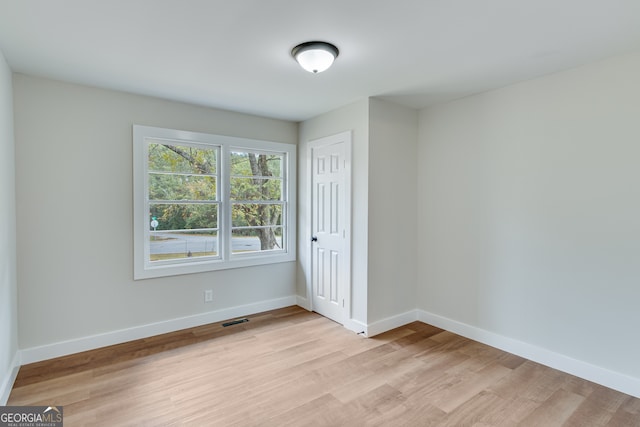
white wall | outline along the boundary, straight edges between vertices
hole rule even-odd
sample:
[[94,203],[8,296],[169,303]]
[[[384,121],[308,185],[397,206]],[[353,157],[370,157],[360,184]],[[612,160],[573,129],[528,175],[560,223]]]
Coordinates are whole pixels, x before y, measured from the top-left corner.
[[369,281],[368,320],[369,324],[393,317],[415,309],[417,260],[416,256],[417,244],[417,204],[416,200],[417,188],[417,165],[418,111],[374,98],[370,100],[369,113],[369,170],[368,275]]
[[544,77],[422,111],[420,117],[418,188],[419,235],[418,266],[418,307],[428,312],[636,379],[640,381],[640,341],[637,334],[640,323],[640,70],[640,54],[633,54]]
[[298,295],[305,299],[309,297],[306,291],[309,278],[311,225],[308,221],[310,216],[307,210],[310,186],[309,180],[311,172],[307,166],[308,142],[347,131],[352,131],[352,259],[351,263],[352,273],[352,319],[362,324],[367,322],[367,298],[368,216],[368,145],[369,135],[368,125],[369,101],[366,99],[300,123],[299,130],[298,165],[298,278]]
[[299,254],[298,295],[306,297],[309,275],[310,231],[309,214],[306,210],[309,196],[308,142],[320,138],[346,131],[353,130],[352,182],[352,319],[365,326],[370,335],[407,323],[404,317],[389,321],[387,320],[415,310],[416,256],[416,186],[418,119],[417,111],[378,99],[366,99],[300,123],[299,172]]
[[6,400],[10,391],[19,361],[17,357],[18,351],[17,292],[16,263],[16,236],[15,153],[13,118],[12,73],[2,53],[0,51],[0,405],[6,404]]
[[[64,341],[78,339],[241,306],[265,307],[264,301],[295,302],[295,262],[164,278],[133,281],[132,196],[132,123],[297,144],[297,124],[122,93],[69,84],[14,74],[16,156],[19,299],[19,346],[26,350]],[[214,302],[209,304],[203,302],[203,289],[213,289]]]

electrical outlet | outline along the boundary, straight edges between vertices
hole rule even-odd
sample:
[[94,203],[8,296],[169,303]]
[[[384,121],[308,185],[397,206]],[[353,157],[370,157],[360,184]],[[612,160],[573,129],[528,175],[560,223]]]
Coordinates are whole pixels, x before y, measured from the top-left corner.
[[204,301],[205,303],[212,302],[213,300],[213,291],[209,289],[204,291]]

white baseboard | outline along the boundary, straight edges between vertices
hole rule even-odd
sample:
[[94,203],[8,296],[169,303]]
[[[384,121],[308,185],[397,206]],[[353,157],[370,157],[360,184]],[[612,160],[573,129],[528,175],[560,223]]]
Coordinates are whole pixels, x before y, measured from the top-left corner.
[[632,377],[578,360],[543,348],[507,337],[438,315],[421,310],[417,310],[417,320],[446,330],[471,339],[550,367],[630,395],[640,399],[640,379]]
[[311,310],[311,306],[308,298],[302,297],[298,295],[296,297],[296,305],[297,305],[309,311]]
[[352,331],[358,334],[360,334],[366,337],[368,336],[368,329],[367,325],[357,320],[353,319],[348,319],[344,322],[343,326],[347,329]]
[[222,309],[190,316],[144,325],[76,339],[21,350],[21,364],[27,364],[103,347],[171,332],[234,318],[286,307],[297,304],[296,295],[244,305]]
[[413,310],[397,315],[380,320],[374,322],[367,325],[367,336],[371,337],[399,327],[418,320],[417,310]]
[[16,378],[20,367],[20,353],[21,352],[17,351],[14,356],[8,371],[4,377],[3,375],[4,380],[0,385],[0,406],[5,406],[7,403]]

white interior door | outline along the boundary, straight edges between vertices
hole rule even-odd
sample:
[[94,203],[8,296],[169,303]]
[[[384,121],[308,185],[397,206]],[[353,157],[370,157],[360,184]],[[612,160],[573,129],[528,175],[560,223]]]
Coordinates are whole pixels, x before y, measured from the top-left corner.
[[313,310],[335,321],[343,324],[349,313],[350,299],[350,144],[350,132],[316,140],[311,146],[312,177],[311,206],[312,221],[311,242],[312,254],[311,258],[312,306]]

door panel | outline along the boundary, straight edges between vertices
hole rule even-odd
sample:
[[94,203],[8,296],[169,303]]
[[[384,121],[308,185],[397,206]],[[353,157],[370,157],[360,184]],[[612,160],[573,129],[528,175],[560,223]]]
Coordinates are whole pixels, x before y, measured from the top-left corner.
[[314,311],[343,324],[345,316],[345,302],[346,282],[348,278],[347,263],[343,262],[346,249],[347,224],[346,195],[344,190],[347,177],[345,170],[346,163],[344,142],[338,142],[319,146],[312,149],[312,214],[312,234],[317,240],[313,242],[312,259],[312,303]]

